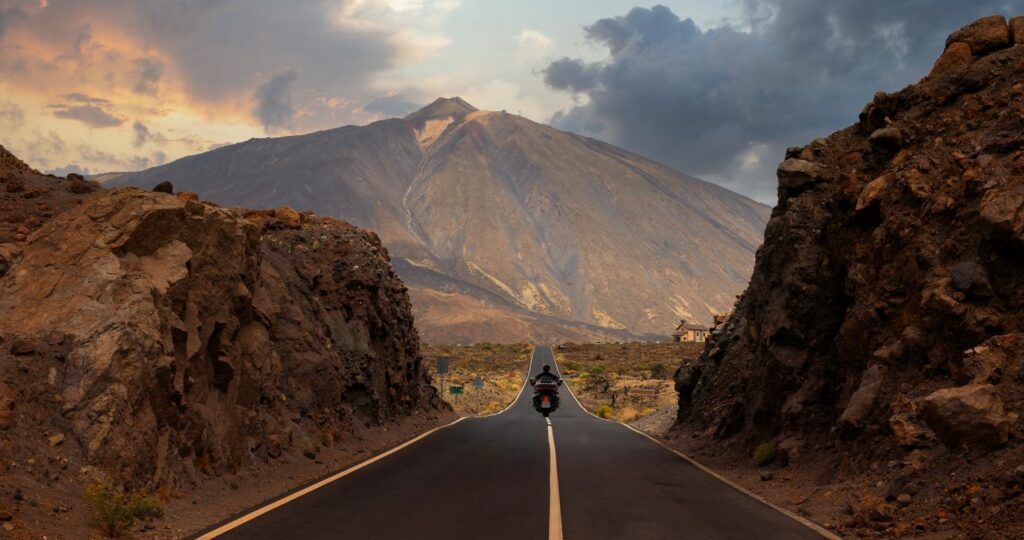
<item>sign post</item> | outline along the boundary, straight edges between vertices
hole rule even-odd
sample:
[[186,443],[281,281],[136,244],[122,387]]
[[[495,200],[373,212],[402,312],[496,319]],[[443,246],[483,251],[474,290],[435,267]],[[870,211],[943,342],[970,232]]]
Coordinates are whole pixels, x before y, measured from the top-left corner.
[[480,407],[480,394],[481,388],[485,385],[480,375],[478,374],[472,383],[472,385],[476,390],[476,405],[475,412],[479,415]]
[[458,402],[458,396],[463,393],[464,386],[460,385],[453,385],[449,387],[449,393],[455,396],[455,404],[459,403]]
[[634,387],[630,390],[630,394],[639,398],[641,408],[642,410],[645,398],[651,398],[652,403],[659,393],[659,387],[642,386],[640,387]]
[[443,398],[443,392],[445,387],[444,382],[445,376],[449,371],[449,367],[450,359],[446,357],[438,357],[436,361],[436,371],[439,376],[440,374],[440,382],[439,389],[441,392]]

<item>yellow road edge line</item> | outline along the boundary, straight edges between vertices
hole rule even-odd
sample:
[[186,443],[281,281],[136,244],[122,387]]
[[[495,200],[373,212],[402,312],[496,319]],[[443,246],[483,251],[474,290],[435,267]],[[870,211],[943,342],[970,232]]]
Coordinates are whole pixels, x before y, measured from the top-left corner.
[[[739,485],[711,469],[703,465],[687,455],[669,446],[652,436],[626,424],[597,416],[586,409],[575,395],[567,380],[565,385],[580,408],[586,413],[597,419],[625,427],[678,456],[703,472],[724,483],[736,490],[789,517],[828,539],[833,540],[843,540],[839,536],[818,524],[767,500],[763,497]],[[555,354],[551,351],[553,359]]]
[[274,501],[197,538],[197,540],[210,540],[299,498],[385,458],[417,442],[440,430],[450,427],[466,419],[466,417],[461,417],[445,425],[436,427],[402,444],[329,477],[298,491]]
[[549,484],[550,488],[549,509],[549,519],[548,540],[562,540],[563,536],[558,476],[556,451],[553,431],[553,427],[549,423],[547,430],[549,447],[550,465],[550,469]]

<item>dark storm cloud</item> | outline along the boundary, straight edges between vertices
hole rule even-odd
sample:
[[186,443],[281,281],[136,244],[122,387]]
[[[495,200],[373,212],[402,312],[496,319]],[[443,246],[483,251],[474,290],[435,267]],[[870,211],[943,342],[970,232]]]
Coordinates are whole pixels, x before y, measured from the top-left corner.
[[761,200],[774,201],[775,183],[774,170],[786,146],[804,143],[854,122],[859,111],[877,90],[893,91],[924,76],[942,50],[946,34],[977,18],[995,13],[1021,12],[1021,1],[904,0],[896,3],[889,0],[744,0],[744,31],[731,27],[701,29],[662,6],[634,9],[624,16],[603,19],[585,28],[586,38],[610,51],[607,60],[593,64],[564,57],[544,69],[545,83],[554,88],[587,95],[589,101],[554,116],[554,125],[603,138],[696,175],[701,175]]
[[133,87],[133,92],[141,94],[155,94],[158,88],[158,84],[163,74],[163,64],[159,59],[151,58],[141,58],[134,61],[135,67],[135,83]]
[[256,114],[267,132],[276,127],[288,126],[293,119],[295,111],[291,94],[291,86],[298,76],[293,69],[286,69],[258,87],[255,93],[256,104]]
[[551,63],[544,71],[544,79],[546,84],[557,89],[580,93],[590,91],[596,87],[601,71],[601,66],[597,64],[586,64],[581,61],[565,57]]
[[401,117],[422,107],[425,103],[413,101],[401,94],[393,94],[374,99],[363,106],[363,110],[370,113],[379,114],[389,117]]

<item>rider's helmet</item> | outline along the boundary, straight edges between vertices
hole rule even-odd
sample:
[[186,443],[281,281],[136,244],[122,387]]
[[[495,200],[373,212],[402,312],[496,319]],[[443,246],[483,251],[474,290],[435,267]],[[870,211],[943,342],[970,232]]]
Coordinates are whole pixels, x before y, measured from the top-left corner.
[[549,370],[551,369],[549,365],[544,365],[542,369],[542,371],[546,373],[551,371]]

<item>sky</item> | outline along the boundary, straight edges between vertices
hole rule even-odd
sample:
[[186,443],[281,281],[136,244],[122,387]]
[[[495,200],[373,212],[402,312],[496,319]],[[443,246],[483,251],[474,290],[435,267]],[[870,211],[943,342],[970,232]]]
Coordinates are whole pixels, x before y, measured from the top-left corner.
[[404,115],[440,97],[460,96],[481,109],[515,111],[533,120],[607,141],[769,204],[775,202],[775,169],[787,146],[800,145],[850,124],[876,91],[894,91],[923,77],[941,52],[946,34],[983,15],[1024,13],[1024,0],[667,0],[650,4],[611,0],[0,0],[0,143],[35,167],[53,173],[139,170],[252,137],[285,136]]

